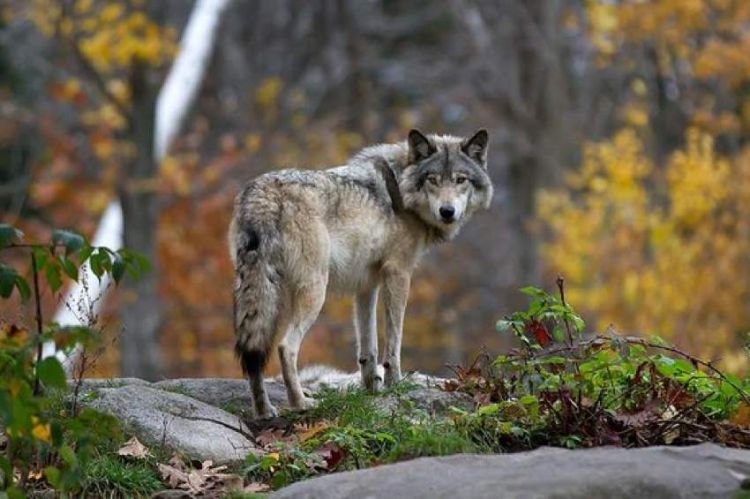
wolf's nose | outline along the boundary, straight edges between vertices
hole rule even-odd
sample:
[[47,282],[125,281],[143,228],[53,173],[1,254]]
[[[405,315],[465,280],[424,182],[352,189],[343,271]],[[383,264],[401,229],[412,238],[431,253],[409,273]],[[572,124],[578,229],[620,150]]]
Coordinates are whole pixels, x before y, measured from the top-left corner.
[[452,221],[455,214],[455,208],[450,205],[445,205],[440,207],[439,212],[442,219],[447,222]]

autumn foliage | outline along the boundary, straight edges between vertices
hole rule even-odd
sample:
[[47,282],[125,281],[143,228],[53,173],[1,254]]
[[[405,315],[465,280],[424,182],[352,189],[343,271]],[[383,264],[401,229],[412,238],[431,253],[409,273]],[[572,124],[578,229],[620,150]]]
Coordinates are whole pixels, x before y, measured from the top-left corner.
[[[604,124],[563,138],[577,155],[553,158],[555,170],[539,172],[544,191],[536,191],[528,225],[540,247],[541,274],[528,279],[549,282],[560,272],[566,276],[571,299],[600,333],[612,322],[629,335],[657,333],[698,354],[718,359],[733,372],[747,368],[742,348],[748,326],[750,155],[746,139],[750,130],[750,4],[743,0],[663,0],[560,2],[560,43],[570,39],[580,49],[569,68],[574,84],[599,90],[610,111],[593,116]],[[246,109],[224,103],[217,75],[209,75],[194,113],[155,176],[128,182],[128,189],[156,193],[159,199],[158,248],[159,290],[163,305],[161,341],[170,375],[240,375],[232,354],[231,270],[224,239],[233,196],[247,178],[277,167],[337,165],[371,141],[400,141],[409,127],[417,125],[449,132],[485,121],[493,136],[492,171],[500,192],[512,185],[501,165],[513,151],[546,151],[546,142],[524,144],[509,132],[519,126],[498,121],[518,109],[491,100],[502,88],[484,88],[492,79],[461,65],[472,77],[461,87],[440,95],[407,91],[388,101],[358,100],[359,90],[398,84],[403,75],[392,68],[380,75],[376,62],[368,62],[375,45],[383,44],[388,58],[415,40],[375,41],[356,32],[350,49],[356,70],[351,78],[352,97],[335,87],[331,95],[283,78],[278,68],[253,76],[235,93],[248,96]],[[33,132],[40,145],[31,162],[26,212],[2,219],[20,227],[33,239],[46,239],[51,227],[72,227],[91,237],[102,212],[122,185],[134,147],[127,136],[129,110],[133,100],[128,82],[135,60],[147,66],[151,77],[162,78],[176,54],[180,25],[155,17],[147,1],[74,0],[11,1],[1,14],[6,22],[29,22],[54,49],[44,53],[52,71],[40,82],[49,101],[33,110]],[[507,233],[506,221],[499,216],[479,234],[468,228],[458,241],[439,249],[414,279],[406,321],[404,344],[407,367],[439,372],[447,362],[466,357],[486,343],[499,348],[486,315],[499,316],[523,282],[504,275],[505,246],[483,244],[486,233]],[[345,297],[329,303],[304,345],[301,362],[325,362],[354,370],[351,351],[350,303]],[[127,294],[119,291],[108,303],[112,336],[120,334],[115,314]],[[118,362],[116,340],[96,374],[116,374]],[[492,17],[491,3],[476,2],[490,35],[503,24]],[[511,211],[505,193],[499,195],[492,217]],[[460,261],[479,260],[481,272],[465,273]],[[0,144],[19,140],[4,125],[0,127]],[[520,113],[522,126],[537,130],[536,117]],[[47,295],[41,299],[50,311],[59,304]],[[550,333],[532,325],[541,343]],[[466,94],[477,95],[478,106],[467,105]],[[524,41],[498,34],[506,45]],[[471,44],[482,45],[482,35],[473,32]],[[490,43],[482,58],[499,50]]]
[[[750,15],[750,4],[742,1],[657,1],[645,2],[596,3],[591,12],[589,31],[602,67],[627,64],[632,67],[629,89],[623,99],[619,128],[607,139],[584,144],[581,165],[568,174],[562,187],[545,191],[539,198],[539,215],[545,222],[547,242],[541,251],[548,270],[564,273],[570,282],[571,298],[589,315],[597,318],[597,329],[602,332],[611,323],[632,334],[658,333],[698,353],[718,359],[730,370],[744,370],[748,364],[742,348],[748,328],[750,204],[750,151],[745,140],[750,127],[750,71],[750,36],[746,28]],[[677,117],[672,124],[673,147],[662,142],[665,115]],[[659,83],[670,87],[666,103],[661,101]],[[652,55],[650,64],[643,63],[643,50]]]

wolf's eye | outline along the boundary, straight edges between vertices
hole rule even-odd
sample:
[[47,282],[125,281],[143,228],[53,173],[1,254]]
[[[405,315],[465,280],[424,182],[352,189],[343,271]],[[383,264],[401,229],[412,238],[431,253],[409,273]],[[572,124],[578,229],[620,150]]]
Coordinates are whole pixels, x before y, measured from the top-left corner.
[[467,179],[466,177],[460,176],[461,177],[457,177],[455,181],[457,185],[458,184],[462,184],[465,183]]
[[430,176],[426,178],[428,182],[433,185],[438,185],[438,181],[437,177],[433,176]]

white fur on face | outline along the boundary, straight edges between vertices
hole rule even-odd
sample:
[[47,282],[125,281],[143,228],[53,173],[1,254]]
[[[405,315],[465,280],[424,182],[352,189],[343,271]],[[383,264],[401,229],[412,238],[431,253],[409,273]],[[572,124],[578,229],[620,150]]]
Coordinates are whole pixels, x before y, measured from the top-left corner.
[[461,220],[466,212],[466,208],[468,200],[468,190],[461,192],[451,186],[444,188],[440,188],[435,194],[428,190],[427,195],[431,213],[437,223],[445,224],[440,213],[440,207],[452,207],[454,210],[454,216],[451,223],[458,224]]
[[[428,200],[430,215],[438,224],[445,225],[460,225],[464,217],[467,213],[467,205],[469,200],[471,188],[471,184],[465,180],[459,184],[455,176],[451,178],[443,178],[427,182],[424,188]],[[451,207],[454,211],[453,219],[449,222],[445,222],[440,213],[441,207]]]

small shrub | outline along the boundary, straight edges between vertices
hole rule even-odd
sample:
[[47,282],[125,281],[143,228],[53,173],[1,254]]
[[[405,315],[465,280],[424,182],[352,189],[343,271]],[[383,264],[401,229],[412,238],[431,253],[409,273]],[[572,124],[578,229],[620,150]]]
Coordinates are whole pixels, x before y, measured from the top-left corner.
[[0,490],[12,497],[23,496],[23,490],[36,485],[42,476],[50,486],[65,494],[79,491],[85,474],[84,470],[95,448],[120,437],[119,427],[113,419],[90,409],[78,410],[74,394],[71,408],[63,402],[68,389],[66,373],[56,356],[42,357],[42,348],[45,343],[53,343],[58,352],[69,354],[80,345],[88,348],[98,340],[97,331],[91,327],[62,327],[45,323],[41,310],[40,298],[43,286],[54,293],[60,290],[65,279],[78,281],[81,265],[88,262],[97,279],[107,274],[117,283],[128,273],[135,277],[147,269],[147,263],[139,256],[127,250],[113,251],[107,248],[90,246],[82,236],[69,231],[55,230],[48,244],[28,244],[21,242],[23,233],[6,224],[0,224],[0,252],[15,250],[28,255],[30,263],[27,274],[31,282],[15,267],[0,262],[0,299],[9,299],[16,291],[23,301],[32,300],[36,330],[34,334],[14,323],[0,326],[0,426],[3,430],[5,442],[0,455]]
[[551,444],[566,447],[605,445],[639,446],[716,440],[738,446],[750,446],[750,440],[743,432],[727,427],[727,420],[750,403],[749,384],[654,337],[648,339],[622,336],[611,330],[605,335],[583,337],[584,322],[565,301],[563,281],[558,279],[560,296],[556,297],[536,288],[525,288],[521,291],[532,297],[527,310],[515,313],[498,322],[500,332],[511,331],[519,339],[521,347],[467,369],[457,369],[457,379],[449,388],[470,392],[482,405],[474,413],[460,412],[456,422],[479,443],[500,450],[513,450]]

